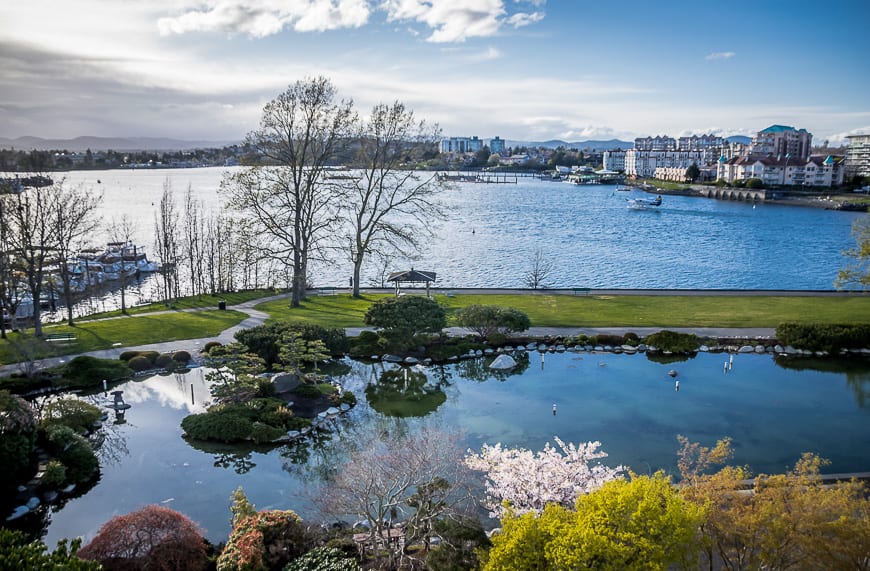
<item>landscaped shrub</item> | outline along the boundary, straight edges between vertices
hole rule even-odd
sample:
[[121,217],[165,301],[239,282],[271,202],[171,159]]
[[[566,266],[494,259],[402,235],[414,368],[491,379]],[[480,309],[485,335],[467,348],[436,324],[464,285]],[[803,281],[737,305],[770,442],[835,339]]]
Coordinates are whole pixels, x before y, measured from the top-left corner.
[[366,330],[361,332],[358,336],[349,339],[350,348],[349,350],[352,356],[369,356],[377,354],[382,350],[379,344],[380,337],[376,332]]
[[187,436],[194,439],[220,441],[226,443],[246,440],[251,436],[252,428],[252,422],[248,419],[235,414],[223,412],[218,408],[205,413],[190,415],[182,420],[181,425]]
[[185,364],[191,361],[191,354],[187,351],[181,350],[179,351],[175,351],[172,355],[172,359],[177,362]]
[[32,456],[36,439],[36,424],[30,405],[24,400],[4,390],[0,392],[0,468],[0,488],[8,488],[14,486],[31,473],[32,465]]
[[0,528],[0,568],[7,570],[52,570],[75,571],[98,571],[103,568],[96,562],[85,561],[76,557],[76,553],[81,543],[81,539],[75,539],[68,543],[66,539],[61,539],[54,551],[49,550],[42,541],[32,541],[24,532],[4,528]]
[[203,353],[208,354],[215,347],[219,347],[223,345],[219,342],[215,341],[211,341],[204,344],[202,351]]
[[591,338],[592,344],[606,346],[606,345],[613,346],[623,345],[623,336],[619,335],[611,334],[598,334]]
[[68,426],[78,433],[91,430],[92,425],[103,416],[102,410],[94,405],[77,398],[65,398],[49,402],[44,408],[40,425],[43,429],[56,424]]
[[825,351],[833,353],[843,349],[870,348],[870,324],[849,325],[819,324],[783,323],[778,326],[776,330],[777,339],[783,344],[810,351]]
[[246,346],[249,350],[262,358],[269,367],[278,362],[282,337],[291,332],[296,336],[308,341],[322,340],[331,355],[340,355],[348,350],[348,342],[343,329],[328,329],[318,325],[293,322],[277,322],[263,325],[239,331],[235,336],[236,340]]
[[154,367],[153,363],[150,360],[143,356],[137,356],[130,359],[127,364],[130,369],[137,372],[141,372],[153,369]]
[[138,355],[146,358],[153,363],[159,357],[160,353],[156,351],[143,351],[139,353],[140,354]]
[[267,443],[276,439],[285,434],[284,429],[260,422],[252,422],[251,437],[255,443]]
[[289,510],[260,511],[256,515],[241,517],[235,526],[223,551],[217,561],[217,571],[256,571],[281,568],[287,563],[303,554],[305,550],[305,537],[304,528],[300,519],[295,513]]
[[293,393],[300,396],[300,397],[314,399],[318,398],[322,396],[322,394],[316,385],[308,383],[303,383],[296,387],[292,392]]
[[100,387],[103,380],[112,381],[124,379],[131,377],[133,372],[126,362],[112,359],[103,359],[82,355],[74,358],[64,366],[59,369],[62,379],[59,384],[75,388],[86,387]]
[[61,487],[67,480],[66,468],[64,466],[59,460],[53,459],[46,464],[43,476],[40,482],[40,486],[45,489],[55,489]]
[[525,331],[530,327],[530,320],[525,313],[517,309],[493,305],[482,305],[474,304],[458,309],[454,315],[457,325],[468,328],[483,339],[492,341],[491,337],[495,334],[505,335],[509,333]]
[[360,567],[358,563],[355,559],[349,557],[344,553],[338,549],[327,547],[318,547],[289,563],[284,569],[284,571],[359,571]]
[[125,351],[120,354],[119,359],[123,361],[128,361],[133,358],[139,355],[141,353],[138,351]]
[[158,355],[154,362],[154,367],[162,369],[171,369],[174,367],[175,363],[171,354],[166,353]]
[[645,340],[648,345],[653,346],[659,350],[664,351],[669,351],[675,353],[691,353],[696,352],[699,346],[699,341],[697,336],[693,334],[680,333],[667,330],[663,330],[650,335]]
[[745,187],[749,189],[759,189],[764,188],[764,184],[762,180],[758,178],[751,178],[746,181]]
[[631,345],[637,345],[640,340],[639,336],[633,332],[626,332],[623,337],[623,343]]
[[91,542],[78,551],[78,557],[100,562],[106,570],[163,570],[198,571],[207,568],[207,559],[205,545],[201,532],[195,523],[181,513],[162,506],[151,505],[125,515],[114,517],[105,523]]
[[67,481],[78,484],[89,480],[95,475],[99,467],[99,463],[88,441],[69,427],[61,425],[53,425],[44,430],[48,449],[64,466],[66,470]]
[[419,333],[431,332],[436,333],[441,331],[446,325],[446,314],[443,308],[434,300],[426,297],[416,296],[382,298],[369,307],[364,318],[366,324],[383,329],[383,335],[397,348],[403,348],[407,346],[407,342]]

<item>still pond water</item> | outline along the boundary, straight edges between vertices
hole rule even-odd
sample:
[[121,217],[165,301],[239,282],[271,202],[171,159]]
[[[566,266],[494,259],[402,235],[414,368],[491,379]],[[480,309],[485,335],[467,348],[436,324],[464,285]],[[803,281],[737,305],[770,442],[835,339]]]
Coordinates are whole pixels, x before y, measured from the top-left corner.
[[[335,420],[331,433],[314,445],[257,449],[189,443],[183,439],[179,423],[185,415],[203,410],[209,392],[201,368],[182,375],[156,376],[119,385],[130,405],[125,424],[106,423],[107,441],[101,453],[101,479],[91,490],[49,514],[46,539],[49,546],[62,537],[92,536],[107,519],[155,502],[183,512],[200,524],[211,541],[225,541],[229,531],[229,495],[240,484],[258,508],[294,509],[306,518],[317,519],[316,504],[307,494],[341,457],[341,451],[352,442],[352,426],[371,426],[390,431],[414,430],[424,424],[462,430],[465,445],[478,450],[482,443],[497,443],[539,450],[556,435],[567,441],[601,440],[609,465],[624,464],[643,474],[663,468],[675,474],[678,433],[709,446],[726,435],[734,438],[735,464],[748,464],[754,472],[781,472],[807,450],[832,460],[827,472],[870,471],[870,363],[866,360],[792,361],[784,368],[767,355],[736,355],[731,371],[722,372],[728,355],[703,353],[688,361],[665,364],[653,362],[645,356],[598,353],[547,353],[531,352],[515,372],[492,374],[482,359],[426,369],[426,385],[413,387],[404,395],[378,388],[377,381],[383,366],[347,361],[350,370],[339,381],[356,394],[360,402],[351,412]],[[678,370],[679,392],[668,370]],[[106,404],[101,393],[84,398]]]

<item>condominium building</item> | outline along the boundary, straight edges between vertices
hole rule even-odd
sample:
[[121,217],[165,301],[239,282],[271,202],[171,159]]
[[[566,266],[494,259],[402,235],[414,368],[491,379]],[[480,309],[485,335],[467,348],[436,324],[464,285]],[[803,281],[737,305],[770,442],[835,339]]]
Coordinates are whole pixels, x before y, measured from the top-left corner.
[[867,134],[847,136],[848,142],[848,146],[845,157],[845,164],[846,176],[850,178],[857,175],[866,177],[870,177],[870,135]]
[[625,162],[626,150],[611,150],[602,152],[603,169],[616,172],[625,172]]
[[492,154],[498,154],[503,156],[505,152],[505,141],[497,136],[490,140],[489,145],[489,149]]
[[844,162],[842,158],[830,156],[812,156],[803,160],[790,157],[780,157],[753,155],[730,158],[720,157],[718,164],[717,178],[729,183],[739,180],[759,179],[767,186],[808,186],[829,187],[842,185],[844,178]]
[[677,149],[681,151],[690,151],[714,149],[720,149],[726,145],[726,141],[721,137],[714,135],[706,135],[695,135],[687,137],[679,137],[677,144]]
[[677,141],[671,137],[665,136],[658,136],[654,137],[636,138],[634,142],[634,149],[641,151],[670,151],[677,150]]
[[481,150],[483,146],[483,142],[476,136],[471,137],[452,137],[442,139],[440,145],[440,153],[473,153]]
[[810,155],[812,142],[812,134],[803,129],[798,130],[793,127],[780,125],[773,125],[763,130],[758,132],[752,140],[750,151],[752,155],[769,155],[775,157],[783,157],[788,156],[792,159],[807,160]]
[[625,153],[624,163],[626,175],[643,178],[654,177],[657,168],[686,168],[695,163],[700,167],[706,164],[709,157],[708,151],[677,151],[673,150],[649,151],[633,149],[627,149]]

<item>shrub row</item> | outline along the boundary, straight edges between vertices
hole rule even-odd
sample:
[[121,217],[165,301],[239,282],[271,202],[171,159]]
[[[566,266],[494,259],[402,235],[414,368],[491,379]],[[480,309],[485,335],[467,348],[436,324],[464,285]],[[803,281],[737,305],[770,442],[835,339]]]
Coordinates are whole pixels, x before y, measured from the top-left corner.
[[191,359],[190,353],[182,350],[171,353],[159,353],[155,351],[125,351],[119,357],[120,360],[126,362],[128,367],[133,371],[140,372],[152,369],[165,369],[172,370],[176,368],[184,367]]
[[857,349],[870,347],[870,324],[851,325],[783,323],[776,328],[776,336],[780,343],[800,349],[815,351],[826,351],[832,353],[838,352],[842,349]]
[[278,322],[263,325],[239,331],[235,336],[236,340],[265,361],[266,366],[270,367],[278,362],[281,339],[284,334],[291,332],[307,341],[322,340],[331,355],[341,355],[348,351],[348,340],[343,329],[328,329],[319,325],[295,322]]

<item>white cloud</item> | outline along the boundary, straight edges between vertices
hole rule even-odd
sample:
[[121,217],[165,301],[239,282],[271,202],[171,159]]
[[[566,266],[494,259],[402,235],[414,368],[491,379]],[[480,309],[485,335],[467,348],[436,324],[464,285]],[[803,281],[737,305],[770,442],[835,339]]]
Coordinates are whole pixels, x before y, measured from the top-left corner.
[[706,55],[705,59],[709,61],[712,60],[717,60],[722,59],[726,60],[732,58],[737,54],[734,52],[729,52],[716,52]]
[[532,24],[542,20],[545,15],[541,12],[535,12],[533,13],[517,13],[508,18],[507,23],[511,25],[515,28],[517,28]]
[[186,9],[176,16],[159,18],[157,25],[161,35],[180,34],[191,32],[224,32],[230,34],[244,34],[256,38],[260,38],[279,33],[287,27],[299,32],[319,32],[344,28],[360,27],[368,22],[370,11],[369,2],[365,0],[262,0],[258,2],[239,0],[213,0],[204,8]]
[[380,7],[386,12],[388,21],[412,21],[424,24],[434,31],[426,40],[437,43],[462,42],[469,38],[494,36],[505,23],[516,28],[539,21],[545,17],[543,13],[536,12],[531,14],[522,12],[518,12],[509,16],[502,0],[385,0]]

